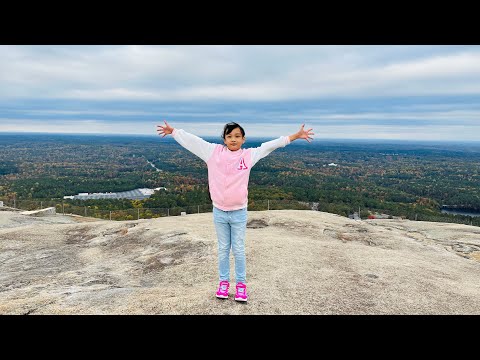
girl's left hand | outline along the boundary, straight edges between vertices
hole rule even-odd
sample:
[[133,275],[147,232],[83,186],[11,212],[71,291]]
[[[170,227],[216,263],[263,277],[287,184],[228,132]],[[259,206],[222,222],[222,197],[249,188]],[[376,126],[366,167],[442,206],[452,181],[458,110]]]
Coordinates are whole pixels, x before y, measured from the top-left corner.
[[165,137],[165,136],[173,133],[174,128],[172,128],[164,119],[165,126],[159,125],[157,125],[157,131],[158,135],[164,135],[161,137]]

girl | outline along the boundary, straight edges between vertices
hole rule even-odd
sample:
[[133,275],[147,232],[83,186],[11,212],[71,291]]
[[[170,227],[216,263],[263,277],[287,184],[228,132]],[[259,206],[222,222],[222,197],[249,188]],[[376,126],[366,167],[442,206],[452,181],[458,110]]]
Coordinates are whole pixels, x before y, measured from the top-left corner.
[[209,190],[213,205],[213,215],[218,241],[218,260],[219,284],[216,294],[216,298],[227,299],[229,294],[230,268],[229,257],[231,248],[235,259],[236,291],[235,300],[246,302],[248,298],[246,287],[245,235],[247,220],[248,184],[251,168],[260,160],[279,147],[284,147],[297,139],[304,139],[310,142],[314,133],[310,130],[304,131],[304,123],[298,132],[289,136],[282,136],[277,139],[264,143],[258,148],[241,149],[245,141],[245,130],[238,124],[233,122],[225,125],[222,136],[225,145],[210,143],[181,129],[174,129],[164,120],[165,126],[157,125],[157,133],[163,137],[169,134],[182,146],[202,159],[207,164],[208,172]]

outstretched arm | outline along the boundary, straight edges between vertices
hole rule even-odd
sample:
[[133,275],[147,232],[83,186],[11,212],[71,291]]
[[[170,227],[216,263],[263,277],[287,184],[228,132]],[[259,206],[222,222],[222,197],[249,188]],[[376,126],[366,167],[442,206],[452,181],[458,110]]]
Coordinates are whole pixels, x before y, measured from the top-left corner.
[[217,144],[210,143],[206,141],[195,135],[189,133],[181,129],[176,129],[172,127],[164,120],[165,126],[157,125],[157,133],[163,137],[167,135],[171,134],[174,139],[182,146],[206,162],[207,162],[213,153],[215,148]]
[[265,157],[271,153],[271,152],[280,147],[284,147],[289,144],[293,141],[297,139],[305,139],[309,142],[314,139],[310,137],[315,133],[311,132],[312,128],[306,131],[304,129],[304,123],[298,132],[292,135],[288,136],[282,136],[277,139],[263,143],[260,147],[252,149],[252,167],[261,159]]
[[314,129],[311,128],[305,132],[304,128],[305,124],[302,124],[301,128],[300,129],[297,133],[294,134],[289,136],[290,142],[291,142],[298,139],[304,139],[308,141],[309,142],[314,139],[310,136],[315,134],[314,133],[310,131]]

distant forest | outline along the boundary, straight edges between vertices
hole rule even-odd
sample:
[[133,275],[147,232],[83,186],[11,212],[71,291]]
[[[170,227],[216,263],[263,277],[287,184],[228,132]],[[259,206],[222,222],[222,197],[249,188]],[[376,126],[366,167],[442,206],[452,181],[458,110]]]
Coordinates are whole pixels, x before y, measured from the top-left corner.
[[[274,200],[294,200],[318,203],[318,210],[346,216],[361,208],[364,216],[374,212],[407,217],[417,214],[443,219],[453,216],[441,213],[441,205],[451,205],[480,212],[480,144],[431,143],[407,142],[338,141],[315,139],[310,145],[305,141],[297,141],[283,148],[277,149],[253,168],[250,176],[249,201]],[[207,170],[204,162],[184,149],[171,138],[140,136],[86,136],[31,134],[0,134],[0,199],[61,201],[65,195],[74,195],[80,192],[116,192],[142,188],[166,187],[168,191],[160,191],[144,201],[108,200],[70,201],[71,204],[114,210],[134,208],[164,208],[210,204],[207,185]],[[244,147],[256,147],[268,139],[248,139]],[[219,138],[204,138],[210,142],[221,143]],[[160,171],[156,171],[147,161],[153,162]]]

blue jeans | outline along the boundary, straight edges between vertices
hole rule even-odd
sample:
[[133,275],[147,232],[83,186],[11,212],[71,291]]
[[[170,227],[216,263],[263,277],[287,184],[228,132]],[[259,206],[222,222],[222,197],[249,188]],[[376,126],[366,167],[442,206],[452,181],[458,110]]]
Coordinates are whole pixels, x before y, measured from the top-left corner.
[[213,215],[218,241],[218,261],[219,281],[230,281],[230,248],[234,256],[235,264],[235,270],[236,282],[246,282],[246,268],[245,245],[245,238],[247,219],[247,208],[230,211],[224,211],[213,206]]

